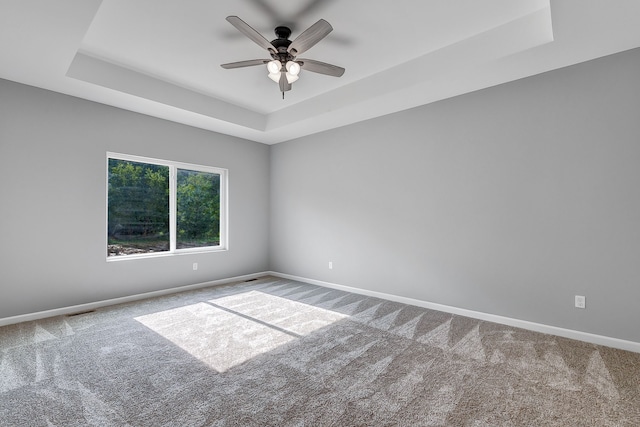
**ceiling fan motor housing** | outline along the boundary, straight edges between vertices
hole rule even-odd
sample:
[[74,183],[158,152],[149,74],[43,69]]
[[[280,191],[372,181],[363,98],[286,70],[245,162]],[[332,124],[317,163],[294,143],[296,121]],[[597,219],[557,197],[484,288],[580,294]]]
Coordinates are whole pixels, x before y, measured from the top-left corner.
[[275,49],[275,52],[271,52],[272,58],[281,62],[283,66],[289,61],[296,59],[288,50],[289,45],[293,42],[289,38],[291,34],[291,28],[284,26],[279,26],[274,29],[277,38],[271,41],[271,43]]
[[279,39],[289,39],[290,36],[292,31],[289,27],[283,26],[277,26],[274,31],[276,35]]

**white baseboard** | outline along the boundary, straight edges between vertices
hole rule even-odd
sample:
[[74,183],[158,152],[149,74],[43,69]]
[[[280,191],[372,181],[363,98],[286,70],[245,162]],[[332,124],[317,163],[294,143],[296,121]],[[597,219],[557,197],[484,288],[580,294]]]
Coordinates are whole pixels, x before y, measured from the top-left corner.
[[357,288],[277,272],[271,271],[267,273],[276,277],[293,280],[325,287],[388,300],[468,317],[492,322],[548,334],[582,341],[624,350],[640,353],[640,343],[626,340],[599,335],[523,320],[517,319],[481,312],[435,303],[380,292]]
[[241,276],[177,287],[133,295],[77,305],[65,307],[10,317],[0,318],[0,326],[4,326],[12,324],[41,319],[56,316],[88,311],[107,306],[118,304],[131,302],[175,293],[185,291],[243,281],[264,276],[270,274],[267,272],[261,272]]
[[92,310],[102,307],[166,295],[179,292],[244,281],[269,275],[281,278],[303,282],[320,286],[412,305],[434,310],[445,312],[539,332],[629,351],[640,353],[640,343],[626,340],[579,331],[476,311],[410,298],[358,288],[272,271],[267,271],[167,289],[111,299],[65,307],[10,317],[0,318],[0,326],[6,325]]

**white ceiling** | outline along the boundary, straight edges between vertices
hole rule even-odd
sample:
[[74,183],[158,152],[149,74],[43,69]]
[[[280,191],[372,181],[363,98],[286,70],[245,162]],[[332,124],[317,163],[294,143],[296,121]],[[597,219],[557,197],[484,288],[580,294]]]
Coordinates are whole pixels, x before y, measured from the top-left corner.
[[[271,144],[398,111],[640,46],[640,0],[621,0],[335,0],[0,0],[0,77],[181,123]],[[237,15],[271,40],[275,25],[293,24],[292,39],[322,17],[331,23],[335,31],[302,56],[346,67],[345,76],[338,78],[303,71],[284,100],[263,66],[226,70],[218,65],[242,60],[268,58],[268,54],[225,21],[227,15]]]

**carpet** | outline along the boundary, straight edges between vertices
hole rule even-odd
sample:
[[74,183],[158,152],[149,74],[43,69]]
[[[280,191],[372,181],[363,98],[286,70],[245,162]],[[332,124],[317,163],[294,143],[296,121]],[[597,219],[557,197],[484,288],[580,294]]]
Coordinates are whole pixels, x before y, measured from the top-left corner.
[[609,348],[375,298],[272,277],[264,277],[259,280],[197,290],[99,309],[89,313],[51,318],[0,327],[0,426],[474,426],[640,426],[640,354]]

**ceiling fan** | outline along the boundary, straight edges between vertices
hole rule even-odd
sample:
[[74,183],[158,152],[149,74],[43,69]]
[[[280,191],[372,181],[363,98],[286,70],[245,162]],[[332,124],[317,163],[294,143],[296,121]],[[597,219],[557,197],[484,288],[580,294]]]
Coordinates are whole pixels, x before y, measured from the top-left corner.
[[269,72],[268,76],[278,84],[284,100],[284,92],[291,90],[292,83],[298,80],[301,69],[330,76],[341,77],[346,69],[331,64],[309,59],[297,58],[298,55],[308,50],[329,34],[334,28],[322,18],[292,41],[289,38],[291,34],[291,28],[284,26],[279,26],[274,29],[277,38],[270,42],[258,32],[237,16],[229,16],[225,19],[243,34],[261,47],[267,50],[272,59],[257,59],[221,64],[221,68],[230,69],[261,65],[266,65]]

